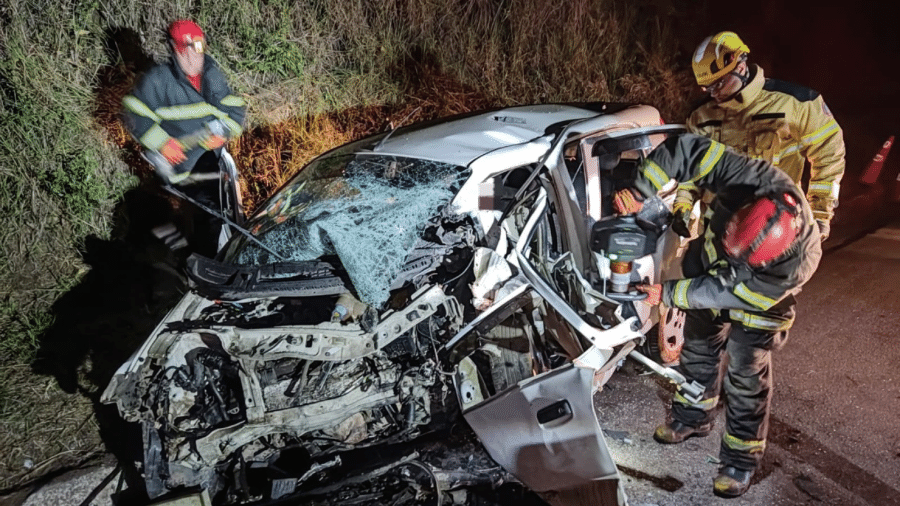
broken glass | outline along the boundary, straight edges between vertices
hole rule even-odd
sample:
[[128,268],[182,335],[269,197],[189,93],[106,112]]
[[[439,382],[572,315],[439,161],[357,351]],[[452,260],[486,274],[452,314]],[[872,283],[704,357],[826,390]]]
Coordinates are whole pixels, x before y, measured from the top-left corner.
[[[357,154],[331,157],[308,167],[274,197],[248,227],[264,245],[289,261],[306,261],[336,254],[362,301],[377,307],[388,299],[388,290],[430,218],[440,213],[457,192],[470,173],[465,168],[441,162],[373,154]],[[242,265],[260,265],[277,261],[269,252],[245,238],[240,238],[233,243],[226,257],[232,262]]]

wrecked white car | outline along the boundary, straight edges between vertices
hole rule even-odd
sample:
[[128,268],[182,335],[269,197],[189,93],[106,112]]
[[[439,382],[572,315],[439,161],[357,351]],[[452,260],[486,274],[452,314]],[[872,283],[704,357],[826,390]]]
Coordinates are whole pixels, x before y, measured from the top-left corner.
[[[194,286],[115,376],[101,399],[117,405],[122,418],[141,424],[143,435],[142,473],[150,499],[193,489],[216,504],[435,504],[490,504],[509,501],[501,484],[513,482],[540,493],[618,477],[594,411],[592,397],[655,322],[632,283],[659,279],[659,238],[666,227],[667,211],[660,199],[650,199],[639,216],[613,216],[611,194],[627,184],[644,155],[679,127],[662,125],[657,110],[647,106],[590,104],[515,107],[400,128],[345,145],[318,157],[271,197],[213,260],[193,256],[188,263]],[[612,485],[610,505],[623,501],[621,489]],[[678,382],[677,372],[652,366]]]

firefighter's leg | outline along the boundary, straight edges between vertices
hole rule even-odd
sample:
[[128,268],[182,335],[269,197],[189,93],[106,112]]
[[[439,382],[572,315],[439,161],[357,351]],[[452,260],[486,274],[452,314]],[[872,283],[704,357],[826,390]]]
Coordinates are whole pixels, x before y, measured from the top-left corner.
[[678,425],[695,428],[711,424],[721,387],[721,363],[724,357],[725,345],[730,324],[722,319],[717,312],[710,310],[687,310],[684,329],[685,341],[681,356],[680,370],[688,382],[695,381],[706,387],[703,397],[699,402],[692,402],[677,392],[672,402],[672,423],[677,430]]
[[722,464],[713,483],[713,490],[716,495],[727,497],[741,496],[749,488],[751,479],[762,458],[765,449],[768,426],[769,407],[772,395],[772,373],[771,350],[775,335],[781,333],[748,329],[735,322],[727,346],[729,358],[724,384],[726,399],[726,425],[721,444],[719,457]]
[[729,311],[733,324],[727,346],[729,361],[724,382],[724,389],[726,396],[726,427],[720,451],[720,459],[723,463],[745,470],[754,470],[762,459],[768,428],[768,418],[773,386],[771,353],[785,342],[794,318],[794,298],[790,297],[766,313],[753,313],[737,311]]
[[751,471],[757,467],[763,455],[768,427],[768,418],[772,389],[771,349],[763,343],[772,341],[770,333],[746,329],[739,324],[735,324],[727,346],[729,361],[724,382],[724,389],[726,397],[726,427],[720,449],[720,459],[724,465],[729,465],[738,469]]

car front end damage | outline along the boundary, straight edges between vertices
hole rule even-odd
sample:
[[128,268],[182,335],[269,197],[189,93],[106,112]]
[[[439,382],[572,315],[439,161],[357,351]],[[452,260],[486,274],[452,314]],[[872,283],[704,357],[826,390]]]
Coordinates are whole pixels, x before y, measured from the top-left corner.
[[[255,241],[238,235],[217,260],[192,257],[188,265],[194,289],[183,297],[130,360],[121,367],[102,396],[102,403],[115,403],[123,419],[141,425],[143,456],[140,471],[151,500],[199,489],[216,504],[442,504],[481,504],[540,501],[521,487],[510,492],[509,482],[538,492],[618,477],[593,410],[592,395],[639,342],[653,319],[632,294],[622,297],[608,292],[601,252],[591,250],[590,225],[604,217],[598,201],[585,196],[584,187],[598,182],[574,177],[568,154],[606,132],[660,123],[652,108],[618,109],[620,115],[559,106],[536,106],[361,140],[319,158],[263,205],[247,226]],[[658,276],[658,251],[635,260],[634,281]],[[443,159],[424,158],[430,141],[454,138],[460,148]],[[622,491],[613,489],[613,501],[623,503]],[[474,124],[475,134],[463,135]]]
[[[462,317],[458,303],[435,286],[411,295],[409,307],[391,313],[367,330],[358,324],[323,320],[314,325],[300,304],[318,305],[319,301],[258,300],[251,302],[213,302],[197,294],[188,294],[170,313],[167,324],[158,328],[151,340],[154,345],[140,352],[136,367],[117,376],[107,393],[115,397],[123,418],[144,424],[144,471],[150,496],[180,487],[203,486],[215,494],[221,473],[248,473],[254,466],[271,464],[282,448],[300,448],[300,437],[307,439],[302,445],[310,455],[324,455],[386,441],[409,441],[431,420],[431,390],[440,382],[431,344],[418,336],[436,337],[461,325]],[[254,313],[260,318],[303,316],[298,321],[261,328],[241,328],[254,322],[244,311]],[[228,318],[239,306],[241,322]]]

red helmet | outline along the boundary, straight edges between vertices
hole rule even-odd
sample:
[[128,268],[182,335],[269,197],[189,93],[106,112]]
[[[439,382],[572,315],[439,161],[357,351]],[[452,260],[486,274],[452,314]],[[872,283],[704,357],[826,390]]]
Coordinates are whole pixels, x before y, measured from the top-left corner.
[[786,192],[780,196],[758,198],[740,209],[730,218],[722,241],[726,254],[733,259],[745,262],[753,267],[761,267],[778,258],[790,248],[799,231],[799,223],[797,219],[799,208],[796,198]]
[[193,47],[199,53],[203,53],[205,37],[203,31],[195,22],[188,20],[179,20],[172,23],[169,29],[169,34],[176,50],[182,51],[188,47]]

